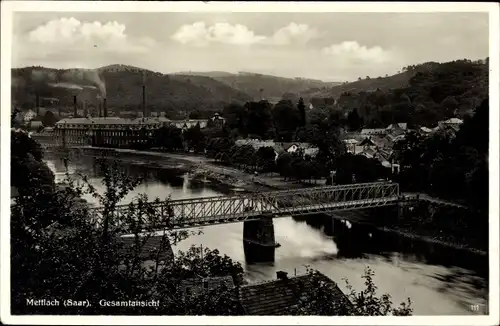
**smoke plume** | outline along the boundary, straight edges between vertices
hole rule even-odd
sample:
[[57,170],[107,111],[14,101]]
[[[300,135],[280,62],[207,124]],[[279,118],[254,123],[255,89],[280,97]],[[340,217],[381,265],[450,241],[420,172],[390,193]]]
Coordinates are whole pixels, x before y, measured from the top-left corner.
[[70,83],[62,82],[60,83],[49,83],[50,86],[55,87],[65,88],[70,89],[83,90],[83,87],[79,85],[74,84]]
[[[32,80],[36,82],[49,83],[55,87],[61,87],[81,90],[85,87],[92,88],[98,88],[102,97],[106,97],[106,86],[98,71],[93,69],[71,69],[62,71],[59,75],[55,72],[41,69],[34,69],[32,72]],[[88,85],[86,86],[78,84],[86,84],[91,83],[93,86]]]

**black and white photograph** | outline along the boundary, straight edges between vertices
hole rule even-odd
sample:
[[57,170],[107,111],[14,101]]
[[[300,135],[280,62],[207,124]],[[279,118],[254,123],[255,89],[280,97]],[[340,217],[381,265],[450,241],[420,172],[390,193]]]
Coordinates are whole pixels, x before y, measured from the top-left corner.
[[1,321],[6,324],[186,324],[330,324],[494,325],[499,323],[498,214],[499,5],[492,3],[433,3],[119,2],[3,1],[2,5],[1,242]]

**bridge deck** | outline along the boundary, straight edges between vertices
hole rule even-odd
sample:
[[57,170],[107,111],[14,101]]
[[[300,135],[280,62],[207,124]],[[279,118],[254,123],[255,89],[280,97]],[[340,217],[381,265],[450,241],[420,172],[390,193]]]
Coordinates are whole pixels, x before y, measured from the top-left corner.
[[[340,186],[327,186],[301,189],[285,190],[230,196],[219,196],[191,199],[184,199],[150,204],[153,211],[147,214],[143,212],[138,214],[134,208],[131,212],[129,205],[119,206],[114,212],[115,220],[122,224],[132,223],[140,216],[142,223],[146,224],[150,221],[169,229],[177,229],[208,225],[228,223],[259,219],[263,216],[269,215],[274,217],[306,215],[356,209],[393,205],[399,200],[399,184],[388,182],[374,182],[376,183],[355,184]],[[93,211],[95,220],[99,223],[102,218],[102,209],[96,207]]]

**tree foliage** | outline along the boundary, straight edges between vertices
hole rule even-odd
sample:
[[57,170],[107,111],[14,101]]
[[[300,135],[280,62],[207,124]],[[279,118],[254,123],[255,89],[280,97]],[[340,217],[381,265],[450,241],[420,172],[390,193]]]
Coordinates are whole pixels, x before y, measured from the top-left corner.
[[[191,296],[181,300],[172,295],[181,291],[178,280],[190,276],[233,276],[235,282],[242,282],[242,267],[226,256],[220,256],[218,251],[205,248],[201,259],[195,247],[175,259],[171,255],[171,245],[178,243],[194,232],[172,231],[173,213],[169,207],[168,197],[163,203],[162,215],[154,208],[159,206],[159,198],[152,202],[145,196],[141,195],[128,204],[126,211],[118,212],[118,206],[125,197],[140,181],[129,176],[118,169],[116,161],[111,167],[103,162],[98,163],[103,173],[104,193],[98,193],[84,175],[79,176],[84,183],[78,187],[68,174],[65,187],[53,187],[53,177],[34,182],[39,176],[39,166],[47,166],[34,158],[41,158],[37,146],[18,146],[19,141],[32,142],[13,131],[12,175],[17,175],[26,170],[27,183],[15,181],[20,193],[11,209],[11,291],[12,313],[19,314],[207,314],[223,315],[237,311],[238,305],[229,298],[226,290],[220,289],[204,294],[204,298]],[[93,306],[66,308],[62,305],[42,308],[26,305],[26,298],[88,300]],[[98,304],[101,299],[116,301],[125,300],[159,300],[159,307],[103,307]],[[102,208],[99,215],[80,199],[85,193],[93,196],[100,204]],[[153,238],[157,239],[157,246],[151,248],[146,245]],[[121,235],[129,234],[128,246]],[[31,160],[19,159],[28,156]],[[164,230],[160,235],[156,230]],[[195,271],[188,266],[196,266]]]
[[361,291],[357,292],[347,279],[344,278],[348,292],[346,298],[349,302],[340,299],[330,283],[325,281],[318,271],[308,268],[308,273],[312,280],[312,285],[307,292],[303,294],[304,300],[300,300],[298,305],[291,308],[290,314],[297,315],[311,315],[312,311],[314,315],[329,316],[411,316],[413,312],[411,306],[412,302],[409,297],[406,302],[402,302],[399,307],[394,307],[389,294],[378,295],[376,286],[373,280],[375,273],[370,267],[366,267],[363,277],[365,288]]

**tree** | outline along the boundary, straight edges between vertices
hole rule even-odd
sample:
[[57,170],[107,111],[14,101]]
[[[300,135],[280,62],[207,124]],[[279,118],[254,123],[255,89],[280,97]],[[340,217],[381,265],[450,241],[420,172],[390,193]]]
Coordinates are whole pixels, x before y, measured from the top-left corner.
[[247,113],[247,118],[245,128],[249,135],[255,135],[260,137],[266,139],[271,128],[272,124],[271,105],[269,102],[263,100],[258,102],[247,102],[244,107]]
[[184,131],[184,140],[186,141],[188,149],[192,149],[196,152],[203,152],[205,148],[205,136],[201,130],[199,123],[196,124],[196,125]]
[[336,161],[336,169],[335,182],[338,184],[347,184],[352,183],[352,176],[355,175],[356,182],[372,182],[380,178],[386,177],[388,173],[388,169],[384,168],[377,159],[369,159],[363,156],[359,155],[346,154],[338,157]]
[[283,142],[288,142],[292,141],[294,134],[296,130],[300,125],[301,121],[300,113],[298,109],[293,105],[292,101],[288,100],[280,100],[274,107],[272,111],[273,123],[275,128],[276,136],[276,140]]
[[202,115],[202,113],[198,110],[194,110],[196,111],[191,111],[188,116],[190,120],[191,119],[201,119]]
[[299,112],[300,124],[300,126],[305,126],[306,122],[306,117],[305,106],[303,98],[301,97],[297,105],[297,108]]
[[238,134],[244,136],[248,136],[247,127],[248,113],[246,109],[241,105],[237,103],[232,103],[224,108],[223,115],[226,119],[226,125],[232,130],[238,130]]
[[349,112],[347,119],[347,123],[351,131],[359,130],[362,126],[363,121],[362,120],[357,111],[357,109],[353,109],[351,112]]
[[412,302],[409,297],[406,302],[402,302],[399,307],[394,307],[389,294],[384,294],[379,297],[376,292],[377,288],[373,281],[374,271],[369,267],[365,268],[364,275],[362,277],[365,281],[365,289],[357,293],[346,278],[343,279],[349,292],[347,295],[348,302],[339,298],[335,293],[335,289],[332,289],[332,285],[325,281],[319,272],[308,267],[308,273],[312,280],[312,286],[302,295],[298,305],[291,308],[290,315],[310,315],[313,311],[315,315],[330,316],[344,315],[353,316],[411,316],[413,312],[411,306]]
[[265,147],[261,147],[257,150],[256,155],[256,162],[257,164],[263,172],[269,172],[274,171],[275,167],[275,165],[276,153],[273,147],[267,146]]
[[[44,192],[44,200],[22,200],[16,199],[11,211],[11,291],[12,313],[17,314],[178,314],[185,313],[222,315],[237,312],[237,306],[223,288],[204,294],[204,298],[190,297],[180,300],[171,293],[179,293],[179,279],[193,274],[188,266],[197,266],[197,272],[207,276],[232,275],[236,283],[241,282],[242,269],[239,264],[213,250],[205,249],[201,260],[194,249],[174,260],[170,253],[171,244],[175,244],[192,234],[185,231],[172,231],[173,212],[170,208],[168,198],[162,204],[164,214],[158,214],[159,198],[151,203],[146,196],[140,196],[128,205],[127,210],[117,211],[117,206],[129,191],[139,182],[119,170],[115,162],[111,167],[100,161],[100,167],[104,173],[105,192],[100,195],[82,174],[83,185],[77,187],[68,174],[66,188]],[[67,308],[62,305],[41,308],[25,305],[27,298],[70,298],[74,300],[89,300],[93,306]],[[100,307],[98,302],[102,299],[109,300],[161,300],[160,307]],[[100,202],[102,209],[98,215],[80,199],[84,193],[89,193]],[[154,237],[159,238],[156,248],[147,249],[147,243]],[[18,149],[18,157],[33,156],[27,147],[23,147],[26,153],[20,153],[23,149]],[[121,235],[130,234],[132,239],[127,246]],[[13,174],[20,173],[19,166],[13,165]],[[158,236],[158,229],[165,230]],[[168,292],[172,287],[178,290]]]
[[42,119],[43,126],[54,126],[58,120],[54,114],[51,111],[47,110],[43,118]]
[[402,302],[399,307],[396,308],[392,307],[392,303],[388,294],[384,294],[380,297],[378,297],[376,292],[377,288],[373,281],[373,277],[375,274],[371,268],[367,267],[362,278],[365,279],[365,290],[357,293],[349,283],[347,279],[344,280],[349,291],[348,296],[349,300],[353,303],[357,313],[357,315],[368,316],[384,316],[388,315],[403,316],[410,316],[414,310],[411,307],[411,300],[409,297],[406,302]]
[[175,151],[183,149],[183,139],[182,130],[173,125],[166,125],[154,131],[153,137],[156,144],[156,146],[160,147],[165,150],[170,151]]

